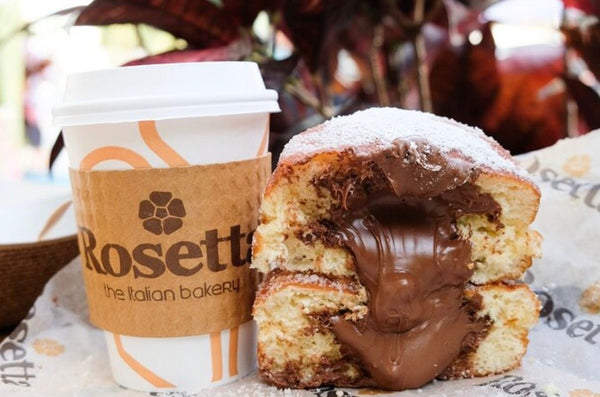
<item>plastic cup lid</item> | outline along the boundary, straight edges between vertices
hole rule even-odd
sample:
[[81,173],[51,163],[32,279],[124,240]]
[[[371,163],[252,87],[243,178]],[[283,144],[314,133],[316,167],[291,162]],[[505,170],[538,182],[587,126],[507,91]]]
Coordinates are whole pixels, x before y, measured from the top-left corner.
[[178,63],[135,66],[98,70],[70,75],[67,79],[63,103],[53,108],[54,124],[60,127],[78,125],[208,116],[216,116],[280,111],[277,101],[277,91],[266,89],[256,62],[201,62],[199,63]]

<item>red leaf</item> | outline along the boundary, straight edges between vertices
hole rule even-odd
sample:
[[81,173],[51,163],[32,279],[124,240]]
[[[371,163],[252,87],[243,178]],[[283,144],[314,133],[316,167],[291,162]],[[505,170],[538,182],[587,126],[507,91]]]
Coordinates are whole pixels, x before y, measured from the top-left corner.
[[328,63],[323,61],[327,55],[337,55],[331,49],[335,47],[336,34],[340,32],[352,22],[352,16],[356,11],[358,0],[290,0],[284,2],[282,7],[286,25],[281,28],[290,36],[312,72],[318,69],[320,65]]
[[[467,35],[474,30],[479,29],[482,27],[481,12],[482,8],[475,6],[468,7],[455,0],[444,0],[444,12],[440,13],[440,16],[433,21],[435,23],[447,29],[451,24],[453,32],[465,35]],[[444,17],[447,23],[443,24],[444,18]]]
[[566,47],[569,48],[575,49],[582,58],[595,76],[600,77],[600,51],[597,50],[600,48],[600,23],[597,22],[593,24],[580,27],[572,27],[562,28],[566,39]]
[[[527,48],[527,55],[531,58],[526,61],[512,59],[500,65],[495,58],[495,47],[488,24],[482,28],[483,40],[479,45],[474,46],[466,42],[463,48],[448,49],[440,53],[432,68],[430,78],[435,112],[481,128],[514,154],[528,151],[551,145],[564,135],[564,92],[544,93],[546,87],[559,76],[560,69],[555,61],[560,58],[560,53],[554,53],[541,59],[534,50]],[[535,63],[530,59],[535,56]]]
[[191,62],[224,61],[235,61],[240,60],[245,56],[251,52],[251,45],[248,40],[237,40],[227,46],[198,50],[186,50],[172,51],[142,58],[127,63],[122,66],[126,66],[168,63]]
[[[425,0],[424,13],[425,17],[432,18],[429,20],[435,23],[439,21],[442,25],[446,25],[446,21],[444,19],[442,14],[441,16],[442,18],[438,20],[440,16],[440,11],[442,11],[443,7],[440,7],[440,0]],[[414,12],[416,5],[417,1],[413,0],[409,1],[401,0],[396,0],[395,3],[398,10],[408,19],[413,19]]]
[[600,109],[600,95],[590,87],[587,86],[577,79],[571,78],[565,78],[565,82],[569,93],[576,102],[579,110],[590,130],[600,128],[600,114],[597,109]]
[[293,55],[283,60],[277,61],[271,59],[259,64],[259,66],[264,81],[267,88],[279,91],[298,64],[299,58],[297,55]]
[[600,17],[600,2],[593,0],[563,0],[564,8],[573,8],[582,11],[587,14],[598,16]]
[[235,39],[239,34],[240,28],[251,24],[260,10],[269,2],[265,0],[246,2],[242,0],[222,0],[222,6],[218,6],[207,0],[95,0],[84,9],[76,21],[75,25],[105,25],[117,23],[144,23],[169,32],[175,36],[186,40],[192,46],[202,47],[224,45]]

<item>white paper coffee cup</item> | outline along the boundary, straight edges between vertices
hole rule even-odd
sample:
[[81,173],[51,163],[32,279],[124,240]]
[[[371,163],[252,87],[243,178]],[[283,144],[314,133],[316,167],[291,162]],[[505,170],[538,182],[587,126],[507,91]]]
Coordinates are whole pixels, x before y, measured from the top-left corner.
[[[138,66],[96,71],[73,75],[68,78],[63,104],[54,109],[54,123],[62,128],[71,168],[75,170],[110,171],[137,168],[163,168],[221,163],[257,158],[268,152],[269,113],[279,111],[276,92],[265,88],[256,64],[248,62],[211,62]],[[105,332],[111,368],[116,381],[126,387],[144,391],[193,390],[227,383],[249,374],[256,368],[256,330],[252,320],[232,329],[210,334],[166,338],[127,336]]]

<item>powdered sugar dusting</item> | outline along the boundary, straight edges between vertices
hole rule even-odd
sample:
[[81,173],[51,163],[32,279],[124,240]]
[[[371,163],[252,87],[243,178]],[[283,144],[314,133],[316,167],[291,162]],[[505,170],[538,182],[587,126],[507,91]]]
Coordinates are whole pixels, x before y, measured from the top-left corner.
[[318,153],[343,150],[351,148],[358,156],[366,156],[372,153],[394,147],[394,140],[424,139],[444,154],[461,156],[469,159],[477,166],[490,168],[494,170],[512,173],[529,180],[525,171],[521,169],[505,150],[491,138],[487,136],[479,129],[467,126],[453,120],[422,112],[392,108],[373,108],[357,112],[352,115],[336,117],[322,124],[293,137],[283,150],[280,161],[290,161],[306,159]]

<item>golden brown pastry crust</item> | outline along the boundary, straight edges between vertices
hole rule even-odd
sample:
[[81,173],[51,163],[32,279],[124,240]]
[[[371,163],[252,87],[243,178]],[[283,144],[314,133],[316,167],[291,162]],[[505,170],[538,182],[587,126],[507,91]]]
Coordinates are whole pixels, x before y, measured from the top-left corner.
[[[518,279],[531,264],[532,258],[539,255],[540,235],[529,229],[539,206],[539,190],[502,147],[479,131],[455,122],[431,115],[394,109],[372,109],[354,116],[334,120],[300,134],[285,149],[265,191],[261,212],[261,224],[255,233],[253,247],[253,266],[268,275],[260,288],[254,307],[254,314],[259,327],[258,342],[259,368],[262,378],[281,387],[313,387],[323,384],[344,386],[375,385],[359,359],[343,345],[332,331],[327,319],[340,314],[359,322],[368,310],[367,291],[359,280],[354,255],[346,249],[329,241],[332,213],[345,208],[348,195],[383,184],[390,184],[389,175],[397,169],[410,169],[416,180],[432,185],[419,188],[419,194],[433,197],[441,191],[471,184],[482,194],[491,196],[502,209],[498,220],[492,221],[486,215],[468,214],[455,219],[460,238],[470,241],[472,274],[464,292],[464,301],[482,304],[472,316],[487,325],[464,341],[462,351],[439,378],[450,379],[499,373],[517,366],[526,349],[528,329],[537,321],[539,302],[527,287],[520,284],[508,285],[503,282]],[[495,351],[497,360],[489,361],[483,356]],[[393,160],[383,164],[380,159],[392,156]],[[405,187],[391,186],[397,193]],[[520,305],[513,305],[514,299],[522,301]]]

